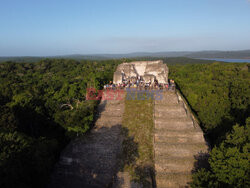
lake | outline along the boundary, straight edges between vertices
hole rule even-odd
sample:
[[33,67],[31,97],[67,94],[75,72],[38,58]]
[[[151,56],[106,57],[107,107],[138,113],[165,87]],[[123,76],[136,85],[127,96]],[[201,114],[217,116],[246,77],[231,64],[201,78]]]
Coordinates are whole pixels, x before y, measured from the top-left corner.
[[221,61],[228,62],[243,63],[247,63],[245,62],[250,63],[250,59],[232,59],[218,58],[199,58],[197,59],[210,60]]

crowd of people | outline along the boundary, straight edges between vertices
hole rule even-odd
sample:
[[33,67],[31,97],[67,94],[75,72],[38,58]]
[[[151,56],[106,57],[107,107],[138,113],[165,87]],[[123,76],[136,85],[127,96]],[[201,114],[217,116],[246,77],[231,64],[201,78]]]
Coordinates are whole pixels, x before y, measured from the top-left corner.
[[111,81],[110,80],[109,84],[104,85],[104,89],[117,89],[132,88],[141,89],[139,90],[146,89],[154,89],[175,90],[175,84],[174,80],[170,79],[167,84],[158,83],[158,82],[156,78],[152,83],[151,81],[147,82],[145,82],[142,78],[138,77],[135,79],[136,78],[129,79],[125,79],[121,82],[123,83],[115,84]]

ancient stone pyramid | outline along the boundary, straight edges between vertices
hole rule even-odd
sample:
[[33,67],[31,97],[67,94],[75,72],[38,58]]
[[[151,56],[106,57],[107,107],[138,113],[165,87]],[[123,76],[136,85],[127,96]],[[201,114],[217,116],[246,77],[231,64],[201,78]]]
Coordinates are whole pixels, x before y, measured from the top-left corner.
[[[81,137],[71,142],[65,149],[61,155],[60,159],[56,166],[51,178],[51,183],[49,187],[79,188],[82,187],[91,188],[112,187],[120,187],[124,188],[137,187],[131,184],[128,174],[124,173],[120,175],[118,173],[117,177],[121,177],[124,181],[117,184],[113,183],[114,177],[119,167],[117,166],[118,156],[122,149],[122,138],[121,134],[122,122],[122,117],[124,109],[124,94],[121,100],[114,100],[112,101],[102,100],[98,108],[98,117],[95,126],[87,136]],[[203,133],[199,126],[195,121],[189,110],[183,101],[180,95],[172,91],[164,91],[162,100],[154,100],[154,150],[155,172],[155,180],[157,188],[180,187],[187,187],[191,179],[191,173],[194,168],[195,156],[202,152],[207,152],[208,147],[204,138]],[[160,69],[154,70],[156,75],[160,74],[164,82],[168,77],[168,67],[160,65],[163,62],[155,62],[153,67]],[[137,68],[135,72],[144,71],[150,62],[142,63],[137,64],[144,68]],[[132,75],[131,71],[131,65],[125,74]],[[121,79],[120,70],[117,71],[118,81]]]

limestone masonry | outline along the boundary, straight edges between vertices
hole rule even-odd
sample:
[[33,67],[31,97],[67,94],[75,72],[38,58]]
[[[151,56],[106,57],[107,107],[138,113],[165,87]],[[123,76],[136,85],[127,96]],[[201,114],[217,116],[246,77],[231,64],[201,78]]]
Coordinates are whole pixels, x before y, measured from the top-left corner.
[[201,161],[197,162],[196,159],[201,159],[207,155],[208,147],[203,135],[202,131],[190,112],[182,98],[178,93],[168,91],[163,93],[163,100],[155,100],[154,105],[154,151],[155,171],[156,175],[155,180],[158,188],[168,188],[189,187],[189,183],[191,180],[192,171],[204,164]]
[[136,77],[141,77],[146,83],[153,82],[156,80],[161,84],[166,84],[168,81],[168,68],[166,64],[165,63],[164,65],[162,60],[157,60],[159,61],[138,61],[127,63],[123,63],[118,66],[116,71],[114,74],[113,80],[114,84],[118,84],[123,82],[125,80],[132,80],[138,78]]

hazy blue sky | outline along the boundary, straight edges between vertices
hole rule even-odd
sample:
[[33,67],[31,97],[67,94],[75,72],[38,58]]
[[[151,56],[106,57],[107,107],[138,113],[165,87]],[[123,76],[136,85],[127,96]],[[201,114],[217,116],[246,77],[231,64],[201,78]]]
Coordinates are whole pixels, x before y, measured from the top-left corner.
[[231,50],[250,49],[250,0],[0,0],[0,56],[33,55],[51,55],[74,54],[105,53],[121,53],[147,51],[150,52],[162,51],[205,50]]

